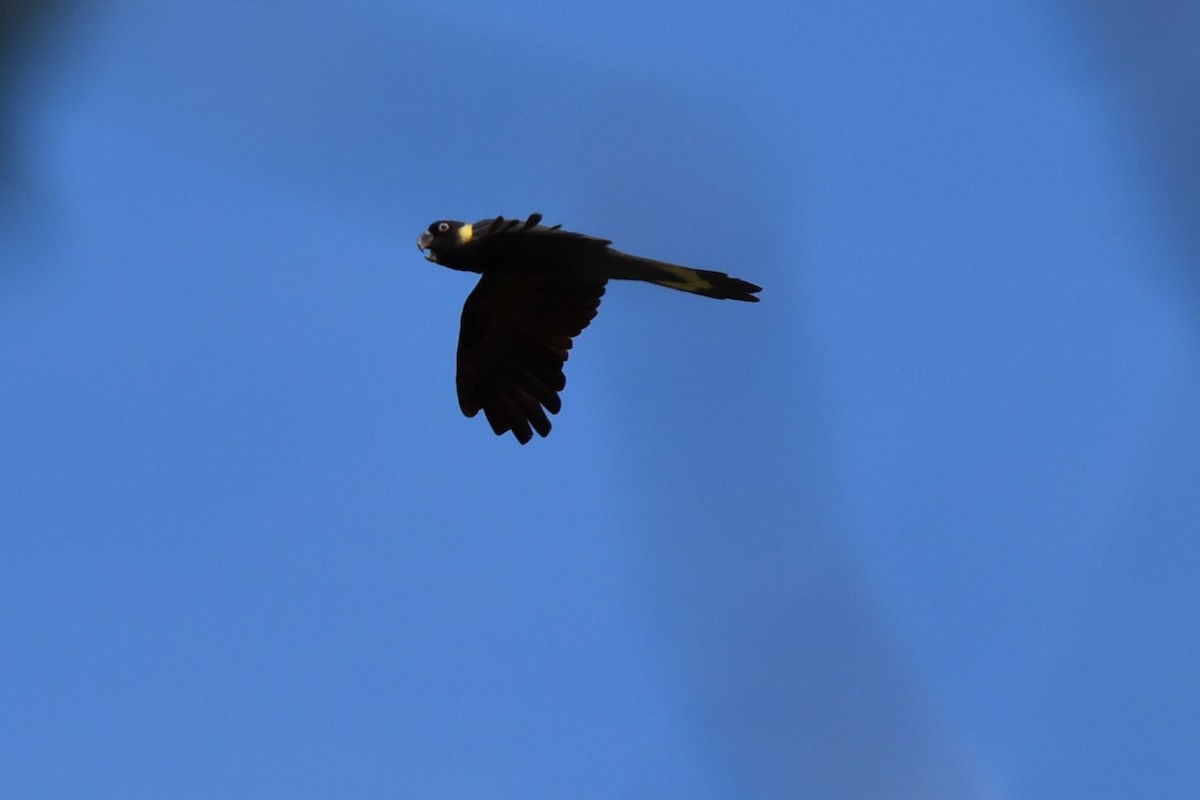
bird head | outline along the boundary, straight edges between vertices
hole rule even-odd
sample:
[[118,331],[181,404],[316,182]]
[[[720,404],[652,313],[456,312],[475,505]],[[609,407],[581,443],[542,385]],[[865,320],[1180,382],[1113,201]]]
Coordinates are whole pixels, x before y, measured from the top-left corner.
[[431,224],[426,231],[422,232],[418,238],[417,243],[419,250],[425,253],[426,259],[434,263],[445,263],[445,258],[461,248],[471,240],[473,233],[473,225],[466,223],[449,220],[440,220]]

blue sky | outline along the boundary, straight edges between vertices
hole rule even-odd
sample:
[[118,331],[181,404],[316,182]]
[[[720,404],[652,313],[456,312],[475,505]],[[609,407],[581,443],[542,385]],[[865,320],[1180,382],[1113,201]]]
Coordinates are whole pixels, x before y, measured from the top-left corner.
[[[1047,3],[776,4],[383,2],[259,4],[127,1],[77,4],[49,24],[6,89],[0,254],[0,791],[11,797],[217,797],[1164,798],[1197,796],[1200,524],[1200,280],[1193,135],[1200,77],[1183,5]],[[424,262],[413,243],[429,221],[535,212],[639,254],[730,272],[764,286],[760,305],[720,303],[643,285],[613,284],[567,365],[568,385],[552,436],[523,447],[458,412],[452,376],[459,311],[474,279]]]

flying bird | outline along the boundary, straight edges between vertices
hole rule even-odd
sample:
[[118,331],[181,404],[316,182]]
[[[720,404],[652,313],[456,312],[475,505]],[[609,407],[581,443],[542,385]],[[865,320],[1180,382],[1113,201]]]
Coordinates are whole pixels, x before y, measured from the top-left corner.
[[534,431],[545,438],[552,428],[546,413],[556,414],[562,409],[559,394],[565,387],[563,367],[573,340],[595,316],[608,279],[638,280],[713,298],[757,302],[761,287],[720,272],[686,267],[626,254],[611,248],[611,241],[540,224],[542,215],[534,213],[524,221],[496,217],[471,224],[452,220],[436,220],[416,240],[427,260],[448,268],[482,275],[465,302],[461,317],[456,382],[460,408],[468,418],[482,411],[497,436],[510,431],[522,445],[530,441]]

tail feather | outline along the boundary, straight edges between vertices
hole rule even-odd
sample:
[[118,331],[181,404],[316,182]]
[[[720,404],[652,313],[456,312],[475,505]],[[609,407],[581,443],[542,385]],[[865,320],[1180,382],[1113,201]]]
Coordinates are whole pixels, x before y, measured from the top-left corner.
[[610,268],[607,277],[618,279],[639,280],[678,290],[718,299],[732,299],[757,303],[760,298],[754,295],[762,288],[747,281],[716,271],[692,268],[629,255],[610,249]]

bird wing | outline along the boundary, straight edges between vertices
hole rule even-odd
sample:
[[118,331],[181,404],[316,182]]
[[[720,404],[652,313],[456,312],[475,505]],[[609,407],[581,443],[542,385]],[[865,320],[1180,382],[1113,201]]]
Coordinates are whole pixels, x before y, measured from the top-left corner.
[[601,275],[596,267],[607,251],[611,241],[561,229],[561,225],[545,226],[540,224],[542,216],[534,213],[524,221],[499,217],[479,221],[472,225],[471,245],[477,257],[504,264],[519,264],[527,271],[568,269],[576,274]]
[[497,436],[510,430],[523,445],[532,438],[532,430],[545,437],[552,428],[545,411],[555,414],[562,408],[559,393],[565,386],[564,366],[574,336],[578,335],[596,315],[605,286],[604,279],[557,274],[497,271],[484,274],[463,307],[457,358],[457,392],[462,412],[470,418],[482,409]]

